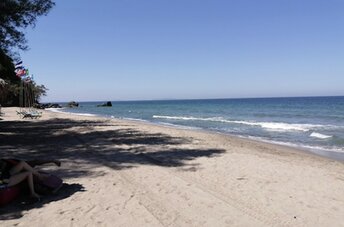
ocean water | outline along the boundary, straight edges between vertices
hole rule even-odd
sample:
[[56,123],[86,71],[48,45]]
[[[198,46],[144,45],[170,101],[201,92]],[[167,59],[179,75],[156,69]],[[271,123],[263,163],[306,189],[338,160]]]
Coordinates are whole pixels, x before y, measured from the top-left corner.
[[172,125],[178,127],[184,127],[214,131],[240,136],[263,141],[297,147],[314,152],[318,154],[342,159],[344,152],[344,97],[302,97],[298,98],[267,98],[245,99],[223,99],[201,100],[181,100],[159,101],[116,101],[112,102],[113,107],[95,107],[101,102],[81,102],[79,108],[64,108],[61,111],[79,114],[91,114],[113,118],[137,120],[141,120],[159,124]]

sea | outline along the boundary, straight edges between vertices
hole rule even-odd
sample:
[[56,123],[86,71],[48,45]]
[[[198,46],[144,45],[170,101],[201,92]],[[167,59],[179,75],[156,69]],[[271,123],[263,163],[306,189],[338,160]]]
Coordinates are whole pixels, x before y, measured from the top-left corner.
[[295,147],[321,155],[336,159],[344,160],[344,96],[338,97],[308,97],[274,98],[218,99],[186,100],[129,101],[112,101],[112,107],[96,107],[103,102],[81,102],[79,108],[63,108],[58,111],[84,115],[93,115],[121,119],[150,122],[151,123],[198,130],[204,130],[233,135],[271,143]]

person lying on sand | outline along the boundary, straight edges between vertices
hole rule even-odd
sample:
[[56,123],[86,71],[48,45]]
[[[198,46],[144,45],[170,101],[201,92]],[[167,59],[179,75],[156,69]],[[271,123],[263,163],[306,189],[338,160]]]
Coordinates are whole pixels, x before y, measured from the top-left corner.
[[[40,159],[38,160],[31,160],[25,161],[32,167],[34,167],[38,165],[41,165],[49,163],[53,163],[57,166],[59,167],[61,166],[61,162],[57,160],[52,160]],[[19,161],[18,159],[17,161]]]
[[33,178],[36,177],[41,180],[45,177],[38,172],[38,171],[33,168],[34,166],[52,162],[58,166],[62,165],[59,161],[53,160],[34,160],[26,162],[14,159],[0,159],[0,185],[7,187],[15,186],[27,179],[28,186],[30,191],[31,197],[40,200],[40,195],[35,192]]

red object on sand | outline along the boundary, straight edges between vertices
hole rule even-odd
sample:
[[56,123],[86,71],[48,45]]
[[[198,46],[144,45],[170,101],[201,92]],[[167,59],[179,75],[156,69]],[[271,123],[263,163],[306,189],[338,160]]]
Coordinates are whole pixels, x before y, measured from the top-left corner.
[[5,205],[9,203],[15,199],[20,195],[20,187],[16,186],[13,187],[3,188],[0,189],[0,206],[1,206]]

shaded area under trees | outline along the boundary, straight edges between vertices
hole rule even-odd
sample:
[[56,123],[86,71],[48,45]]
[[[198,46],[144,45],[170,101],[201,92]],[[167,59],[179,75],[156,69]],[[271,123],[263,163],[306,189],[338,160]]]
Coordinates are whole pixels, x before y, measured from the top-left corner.
[[[129,126],[125,126],[117,127],[102,121],[81,121],[66,119],[52,119],[44,121],[22,121],[0,122],[0,149],[2,157],[11,157],[21,159],[36,159],[49,157],[51,159],[61,159],[69,163],[88,163],[82,168],[74,168],[64,165],[52,172],[65,179],[83,177],[98,177],[99,173],[93,170],[98,167],[106,166],[114,170],[119,171],[130,168],[138,168],[143,165],[160,166],[165,168],[178,167],[185,171],[197,171],[198,164],[194,162],[191,164],[188,162],[203,157],[212,157],[220,155],[226,151],[219,149],[190,149],[183,146],[192,143],[192,140],[184,137],[172,137],[166,134],[160,133],[149,133],[133,129]],[[72,195],[76,192],[86,190],[80,185],[65,185],[59,193],[58,197],[49,197],[40,204],[29,206],[20,206],[19,202],[13,203],[9,209],[0,209],[0,220],[20,218],[23,210],[42,207],[46,203],[66,198]],[[99,127],[103,130],[92,130]]]

